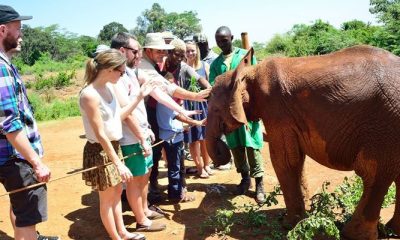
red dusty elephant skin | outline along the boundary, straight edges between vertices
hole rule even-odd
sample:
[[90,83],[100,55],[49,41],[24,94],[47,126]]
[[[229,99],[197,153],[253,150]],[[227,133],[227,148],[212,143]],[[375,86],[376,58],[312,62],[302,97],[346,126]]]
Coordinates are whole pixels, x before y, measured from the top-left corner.
[[[207,148],[216,165],[227,161],[229,152],[222,148],[219,138],[222,133],[228,133],[251,120],[262,119],[267,132],[272,163],[280,183],[288,213],[287,221],[294,224],[304,216],[305,210],[303,195],[301,189],[302,175],[305,155],[330,168],[347,171],[353,170],[362,178],[364,185],[364,192],[351,220],[344,228],[342,234],[347,239],[376,239],[378,218],[384,197],[391,183],[395,182],[397,190],[395,213],[387,225],[400,235],[400,73],[400,58],[384,50],[368,46],[356,46],[326,55],[296,58],[269,58],[254,66],[246,66],[245,61],[236,69],[218,77],[212,90],[209,102],[207,130]],[[248,55],[252,55],[252,49]]]

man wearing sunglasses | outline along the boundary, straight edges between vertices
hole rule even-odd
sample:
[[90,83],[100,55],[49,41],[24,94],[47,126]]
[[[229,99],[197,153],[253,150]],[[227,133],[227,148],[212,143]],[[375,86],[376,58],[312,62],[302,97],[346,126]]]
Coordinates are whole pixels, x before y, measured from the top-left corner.
[[[138,106],[123,124],[123,137],[120,141],[122,152],[124,156],[130,155],[135,152],[139,152],[144,151],[144,154],[137,154],[126,159],[125,163],[132,173],[135,179],[126,185],[126,193],[128,201],[135,215],[137,222],[136,230],[140,231],[157,231],[164,230],[166,226],[150,220],[164,217],[155,211],[150,210],[147,203],[147,192],[150,172],[153,165],[152,150],[149,143],[154,140],[155,137],[147,120],[147,113],[143,100],[138,105]],[[137,67],[139,64],[141,56],[141,51],[140,46],[136,39],[131,35],[127,33],[118,33],[111,39],[111,47],[118,50],[127,57],[126,72],[117,83],[116,88],[117,97],[122,106],[133,100],[139,91],[140,85],[147,81],[155,80]],[[159,82],[158,86],[149,94],[155,99],[170,108],[187,116],[193,115],[195,111],[187,111],[175,102],[168,93],[170,93],[171,84],[161,77],[154,79]],[[198,96],[190,92],[185,95],[189,97],[201,99],[202,95]]]

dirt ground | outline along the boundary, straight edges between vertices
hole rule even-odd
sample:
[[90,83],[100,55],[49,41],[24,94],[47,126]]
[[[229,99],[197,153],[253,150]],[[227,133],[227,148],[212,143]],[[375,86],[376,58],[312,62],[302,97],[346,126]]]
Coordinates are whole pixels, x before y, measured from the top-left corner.
[[[240,179],[234,169],[224,171],[216,171],[215,175],[208,179],[200,179],[192,175],[187,176],[188,189],[193,192],[196,197],[195,202],[172,205],[163,202],[160,206],[168,215],[166,219],[156,220],[165,222],[167,226],[166,231],[154,233],[145,233],[147,239],[153,240],[214,239],[219,239],[211,233],[200,234],[199,229],[202,222],[217,209],[232,204],[228,201],[240,204],[249,203],[256,203],[253,199],[254,189],[246,196],[236,196],[231,193]],[[48,190],[49,221],[38,225],[38,230],[44,234],[60,236],[64,239],[77,239],[81,240],[108,239],[99,217],[97,193],[91,191],[90,187],[84,185],[80,174],[71,177],[49,183]],[[80,117],[63,120],[41,123],[39,127],[42,137],[45,150],[45,161],[51,169],[53,179],[68,175],[81,168],[82,160],[82,151],[85,140],[78,137],[84,133]],[[306,164],[306,175],[309,182],[311,194],[318,192],[324,180],[328,180],[334,185],[340,183],[345,176],[351,176],[354,172],[341,172],[329,169],[316,163],[308,158]],[[12,240],[13,232],[8,216],[9,201],[7,196],[0,198],[0,240]],[[277,181],[270,162],[267,143],[263,151],[265,159],[265,169],[266,173],[265,182],[266,190],[270,192]],[[133,214],[125,206],[124,217],[128,230],[134,231],[135,223]],[[273,217],[275,212],[282,212],[284,208],[284,203],[281,197],[277,206],[264,209],[267,215]],[[385,223],[393,212],[393,207],[387,209],[383,209],[381,214]],[[240,234],[239,230],[229,235],[223,239],[249,239]],[[160,184],[166,187],[167,183],[165,168],[161,167]],[[220,194],[210,190],[218,188],[222,190]],[[0,187],[0,195],[6,192],[4,188]],[[192,161],[186,161],[187,165],[193,165]],[[260,237],[251,239],[264,239]]]

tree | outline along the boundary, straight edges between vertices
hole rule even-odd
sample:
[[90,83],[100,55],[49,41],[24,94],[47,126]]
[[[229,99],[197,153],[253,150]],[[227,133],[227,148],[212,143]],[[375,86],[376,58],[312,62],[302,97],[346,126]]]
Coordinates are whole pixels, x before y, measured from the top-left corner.
[[99,41],[105,43],[109,43],[114,35],[117,33],[122,32],[128,32],[128,31],[122,24],[115,22],[111,22],[103,27],[98,36]]
[[53,29],[55,29],[55,25],[46,28],[40,27],[32,28],[27,25],[23,25],[23,43],[22,41],[23,46],[21,51],[20,56],[23,62],[28,65],[32,65],[45,53],[54,54],[56,50],[56,42],[53,38],[52,33]]
[[370,0],[370,12],[377,15],[379,22],[383,23],[385,31],[379,31],[380,35],[382,47],[392,52],[397,55],[400,55],[400,0]]
[[182,13],[178,13],[174,12],[168,13],[157,3],[154,3],[151,9],[147,9],[143,11],[142,16],[137,17],[137,25],[131,32],[136,36],[140,43],[144,43],[145,35],[150,32],[157,32],[170,31],[179,38],[183,39],[196,33],[201,31],[200,19],[197,17],[197,13],[193,11],[186,11]]
[[201,19],[197,18],[197,13],[192,11],[186,11],[182,13],[177,13],[173,12],[166,15],[165,20],[166,30],[170,31],[179,38],[183,39],[186,37],[194,35],[196,33],[201,32],[202,28],[200,24],[199,25],[200,20]]
[[96,48],[99,43],[96,38],[90,37],[92,36],[88,36],[82,35],[84,36],[80,36],[77,40],[79,46],[80,45],[83,51],[83,53],[85,56],[92,57],[93,54],[96,49]]

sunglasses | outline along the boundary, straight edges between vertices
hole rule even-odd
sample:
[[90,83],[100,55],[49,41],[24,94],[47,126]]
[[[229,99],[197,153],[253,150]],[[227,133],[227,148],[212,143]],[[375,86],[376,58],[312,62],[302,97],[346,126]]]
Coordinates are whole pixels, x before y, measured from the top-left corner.
[[116,71],[120,73],[120,77],[122,77],[125,73],[125,71],[123,71],[117,68],[115,68],[114,71]]
[[123,48],[131,50],[131,51],[134,55],[139,53],[139,50],[138,49],[134,49],[129,47],[123,47]]

